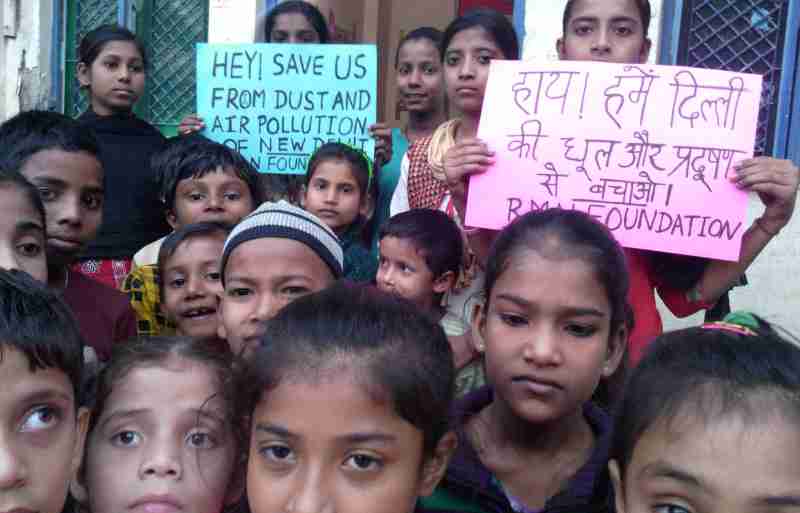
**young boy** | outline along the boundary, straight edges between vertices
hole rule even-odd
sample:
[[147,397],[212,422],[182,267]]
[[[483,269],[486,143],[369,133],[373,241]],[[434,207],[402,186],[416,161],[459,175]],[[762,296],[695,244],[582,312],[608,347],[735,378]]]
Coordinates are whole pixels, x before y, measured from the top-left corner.
[[376,280],[379,289],[408,299],[439,322],[447,335],[453,350],[456,368],[460,371],[457,376],[457,394],[462,394],[481,385],[483,381],[480,362],[475,361],[477,354],[471,343],[470,328],[455,315],[441,306],[443,296],[450,291],[456,282],[463,262],[463,241],[461,232],[457,225],[443,212],[429,209],[415,209],[397,215],[389,219],[380,230],[379,255],[379,265]]
[[[236,151],[196,134],[172,138],[163,150],[153,158],[153,168],[157,175],[167,221],[174,231],[186,225],[201,222],[219,222],[232,227],[253,210],[260,202],[259,173]],[[167,333],[173,329],[161,310],[159,280],[157,262],[160,246],[166,239],[162,238],[142,248],[134,257],[134,268],[123,283],[122,290],[128,294],[138,320],[138,334],[151,336]]]
[[312,214],[285,201],[265,203],[234,228],[225,243],[221,265],[223,294],[219,310],[220,319],[219,336],[227,340],[236,355],[253,349],[263,331],[262,322],[274,316],[283,306],[297,298],[326,288],[343,275],[343,253],[338,238],[328,226]]
[[69,484],[80,466],[89,415],[87,408],[81,406],[80,390],[84,371],[83,344],[77,327],[68,308],[56,293],[33,279],[24,272],[0,270],[0,401],[0,511],[50,513],[61,513],[64,509]]
[[57,113],[28,110],[0,125],[0,148],[5,149],[0,159],[3,167],[19,172],[37,188],[45,208],[47,244],[48,284],[52,289],[62,292],[64,299],[74,313],[83,337],[102,361],[109,356],[112,344],[135,336],[135,317],[126,296],[115,290],[70,269],[96,235],[102,221],[104,194],[104,171],[98,158],[99,149],[95,137],[74,120]]
[[220,276],[220,265],[225,241],[230,229],[221,223],[208,222],[185,225],[166,237],[159,252],[158,265],[160,271],[161,302],[166,317],[176,328],[176,334],[204,338],[216,338],[218,331],[218,304],[223,291]]

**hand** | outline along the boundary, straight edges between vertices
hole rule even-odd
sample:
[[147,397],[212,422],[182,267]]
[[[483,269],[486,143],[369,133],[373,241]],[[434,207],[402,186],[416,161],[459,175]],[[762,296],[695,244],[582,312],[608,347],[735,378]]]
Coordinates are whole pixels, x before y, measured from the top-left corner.
[[196,132],[202,131],[205,127],[203,120],[195,113],[193,113],[183,118],[179,125],[178,129],[178,133],[182,135],[186,135],[191,133]]
[[447,152],[444,159],[444,169],[448,187],[455,205],[459,212],[463,216],[466,203],[469,176],[485,172],[494,162],[494,154],[482,140],[475,138],[467,138],[453,145]]
[[377,123],[369,126],[369,133],[375,140],[375,151],[374,156],[376,167],[380,167],[390,161],[392,157],[392,130],[386,123]]
[[757,192],[766,208],[760,222],[775,234],[788,223],[794,211],[800,178],[800,171],[790,160],[782,160],[769,157],[757,157],[740,162],[734,167],[736,174],[730,178],[738,187],[747,190]]

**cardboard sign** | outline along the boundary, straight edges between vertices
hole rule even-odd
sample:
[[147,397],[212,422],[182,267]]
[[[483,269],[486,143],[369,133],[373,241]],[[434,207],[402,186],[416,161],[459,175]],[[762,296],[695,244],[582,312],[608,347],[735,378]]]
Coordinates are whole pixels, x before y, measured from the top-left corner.
[[681,67],[580,62],[537,63],[513,61],[492,61],[478,134],[496,154],[494,168],[470,181],[466,225],[499,229],[516,217],[533,210],[559,207],[585,211],[608,226],[623,246],[737,261],[746,217],[747,194],[728,181],[736,163],[753,155],[762,83],[761,76]]
[[327,142],[342,142],[373,155],[375,142],[368,133],[368,127],[377,120],[377,53],[374,45],[247,44],[239,45],[197,44],[197,91],[198,113],[206,125],[204,135],[238,150],[262,173],[305,174],[308,159],[317,148]]

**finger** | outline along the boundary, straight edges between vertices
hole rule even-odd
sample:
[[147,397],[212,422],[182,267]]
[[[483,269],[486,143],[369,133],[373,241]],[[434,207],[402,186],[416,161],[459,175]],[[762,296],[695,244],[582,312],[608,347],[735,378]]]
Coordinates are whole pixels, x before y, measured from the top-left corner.
[[473,154],[471,155],[466,155],[454,161],[452,165],[455,168],[466,165],[479,164],[485,166],[490,166],[495,163],[495,159],[482,155]]
[[737,175],[733,181],[737,187],[744,188],[748,188],[755,184],[764,183],[771,183],[789,188],[793,187],[796,182],[793,177],[785,173],[775,172],[771,170],[760,170]]

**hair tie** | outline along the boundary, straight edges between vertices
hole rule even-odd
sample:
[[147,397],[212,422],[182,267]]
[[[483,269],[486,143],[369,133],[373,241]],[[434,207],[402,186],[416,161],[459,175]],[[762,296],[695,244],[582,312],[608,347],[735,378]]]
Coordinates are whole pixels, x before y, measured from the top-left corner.
[[746,336],[757,336],[756,330],[759,328],[759,321],[753,314],[743,311],[732,312],[725,316],[722,321],[706,323],[701,326],[703,329],[716,330],[722,330]]

